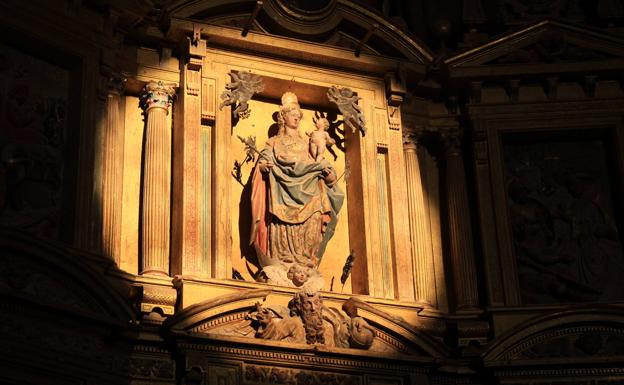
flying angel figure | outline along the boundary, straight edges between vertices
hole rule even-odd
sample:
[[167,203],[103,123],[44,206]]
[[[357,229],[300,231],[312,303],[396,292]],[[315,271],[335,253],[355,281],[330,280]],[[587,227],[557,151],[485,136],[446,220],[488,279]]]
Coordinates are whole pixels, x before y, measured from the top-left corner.
[[351,128],[352,132],[354,132],[359,128],[364,136],[366,132],[365,121],[361,108],[357,103],[362,98],[354,94],[352,90],[346,87],[340,88],[333,86],[327,92],[328,99],[337,105],[343,117],[344,122],[347,127]]
[[264,85],[261,78],[257,75],[246,72],[229,72],[232,81],[226,84],[226,90],[222,93],[220,97],[223,101],[219,106],[220,111],[224,106],[232,106],[239,102],[233,112],[234,116],[244,119],[249,117],[251,112],[248,105],[248,102],[255,93],[264,91]]

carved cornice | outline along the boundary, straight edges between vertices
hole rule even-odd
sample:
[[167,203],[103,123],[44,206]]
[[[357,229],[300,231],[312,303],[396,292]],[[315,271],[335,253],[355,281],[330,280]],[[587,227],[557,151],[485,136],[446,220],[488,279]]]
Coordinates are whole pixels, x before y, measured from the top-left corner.
[[[493,38],[483,44],[448,57],[443,62],[452,78],[461,78],[513,76],[528,74],[550,76],[554,73],[614,70],[621,68],[624,61],[624,39],[571,24],[552,20],[542,20],[517,31],[513,31]],[[569,52],[569,59],[565,60],[561,57],[562,53]],[[560,44],[550,54],[548,50],[554,44]],[[547,40],[542,43],[542,38]]]
[[226,357],[249,361],[260,360],[264,362],[284,362],[290,365],[331,368],[378,370],[402,372],[406,371],[406,363],[412,363],[407,366],[411,372],[427,373],[431,368],[440,365],[435,360],[404,356],[398,357],[387,355],[377,357],[373,354],[364,352],[359,355],[351,354],[341,354],[319,346],[311,347],[304,350],[300,349],[296,351],[285,351],[281,346],[280,350],[261,348],[220,345],[214,339],[211,344],[197,342],[195,343],[179,339],[177,348],[191,355],[193,351],[201,354],[202,359],[210,360],[210,356],[218,357],[222,359]]
[[[328,1],[326,6],[316,10],[303,10],[292,7],[281,0],[265,0],[258,17],[264,24],[263,28],[268,29],[269,33],[295,37],[310,41],[322,41],[334,33],[341,31],[344,25],[353,24],[362,29],[367,30],[373,25],[378,25],[374,32],[377,41],[381,40],[379,49],[383,51],[392,50],[395,56],[401,57],[415,63],[426,64],[433,60],[433,53],[422,43],[408,33],[396,26],[393,22],[377,12],[352,1],[346,0],[334,0]],[[188,19],[204,19],[206,23],[210,25],[212,19],[221,18],[225,9],[230,15],[234,9],[244,15],[251,15],[255,7],[256,1],[247,0],[231,1],[220,0],[209,2],[199,2],[192,0],[178,0],[168,6],[168,12],[173,18]],[[394,56],[386,52],[384,56]],[[211,15],[208,19],[204,15]],[[360,40],[363,36],[356,36]]]

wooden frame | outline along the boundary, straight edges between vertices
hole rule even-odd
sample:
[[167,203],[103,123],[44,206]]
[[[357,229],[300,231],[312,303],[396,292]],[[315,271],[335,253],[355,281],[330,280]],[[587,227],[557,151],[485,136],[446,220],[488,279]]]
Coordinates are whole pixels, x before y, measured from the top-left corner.
[[[93,65],[88,58],[94,52],[74,52],[67,46],[56,46],[51,43],[52,38],[48,37],[44,39],[40,36],[33,36],[32,31],[23,31],[15,26],[3,26],[0,31],[2,36],[1,41],[15,48],[16,50],[44,61],[67,71],[69,75],[68,92],[67,138],[64,144],[65,150],[63,162],[64,167],[58,239],[67,243],[80,242],[81,237],[79,228],[86,224],[85,212],[82,212],[83,208],[91,203],[83,201],[91,194],[91,190],[88,186],[87,178],[93,177],[91,171],[88,167],[81,168],[80,165],[93,164],[94,143],[85,142],[93,133],[88,130],[81,130],[85,125],[85,120],[95,118],[86,116],[85,111],[95,112],[87,108],[80,96],[89,91],[91,83],[84,79],[89,76],[94,76]],[[95,94],[95,87],[90,90]],[[75,228],[74,223],[81,224]],[[58,41],[64,41],[59,36]],[[89,146],[87,151],[84,146]]]
[[[346,192],[349,200],[348,209],[341,214],[349,218],[349,247],[354,250],[361,259],[353,273],[355,292],[383,298],[400,298],[413,301],[413,287],[399,283],[413,281],[396,276],[412,270],[397,267],[398,259],[411,258],[407,247],[409,239],[402,223],[407,221],[406,211],[400,207],[400,202],[406,202],[400,195],[406,193],[400,184],[405,180],[403,167],[392,168],[388,173],[391,226],[389,235],[394,253],[390,269],[394,279],[383,281],[374,271],[373,261],[380,258],[379,242],[372,233],[378,234],[374,224],[379,214],[377,191],[374,186],[377,147],[387,148],[393,158],[388,160],[393,164],[403,164],[402,137],[400,129],[391,129],[388,124],[384,78],[347,74],[343,72],[298,64],[291,64],[264,58],[258,58],[208,47],[202,68],[211,69],[201,74],[205,81],[215,84],[218,92],[210,96],[215,98],[229,80],[228,72],[248,70],[251,65],[252,72],[263,77],[266,83],[265,90],[259,97],[278,100],[282,92],[289,90],[299,94],[302,106],[331,107],[325,97],[328,87],[335,85],[349,87],[363,97],[363,110],[369,126],[365,137],[361,138],[349,132],[345,136],[346,146],[352,146],[353,152],[347,151],[346,155],[352,168],[350,183]],[[215,125],[212,137],[212,173],[212,209],[213,213],[211,254],[213,270],[211,274],[212,278],[229,278],[232,252],[231,235],[231,212],[230,173],[234,155],[228,152],[232,141],[238,141],[232,130],[229,107],[215,112]],[[412,294],[401,295],[397,287]],[[340,263],[344,263],[345,253]]]
[[[624,190],[621,180],[624,176],[624,125],[621,101],[615,100],[585,100],[565,102],[513,104],[497,105],[470,105],[469,110],[475,132],[474,143],[474,162],[479,205],[479,215],[482,228],[482,239],[487,280],[488,303],[492,306],[511,306],[522,305],[519,288],[518,273],[507,205],[504,177],[503,141],[506,134],[533,135],[546,132],[559,135],[572,131],[576,132],[600,129],[610,133],[613,139],[613,171],[616,176],[613,187],[614,196],[620,196]],[[624,215],[621,207],[616,207],[616,223],[620,224]]]

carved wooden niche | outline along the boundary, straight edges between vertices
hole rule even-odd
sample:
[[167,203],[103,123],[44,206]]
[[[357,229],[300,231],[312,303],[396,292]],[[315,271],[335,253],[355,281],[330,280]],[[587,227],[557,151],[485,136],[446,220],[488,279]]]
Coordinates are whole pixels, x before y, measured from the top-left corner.
[[258,159],[258,152],[249,149],[254,146],[258,151],[262,151],[268,139],[277,135],[278,129],[278,113],[284,92],[290,92],[295,94],[303,114],[299,128],[300,135],[307,139],[306,135],[316,130],[315,123],[321,119],[327,119],[329,124],[327,131],[335,144],[325,150],[324,157],[335,169],[338,179],[337,186],[345,195],[344,203],[339,213],[334,235],[328,243],[319,265],[319,271],[325,280],[321,290],[350,293],[352,289],[351,278],[346,281],[344,287],[340,281],[343,266],[353,247],[351,246],[356,240],[350,238],[350,225],[355,222],[351,217],[350,205],[352,201],[358,204],[357,195],[358,183],[350,183],[359,178],[352,178],[349,165],[360,161],[355,145],[351,151],[347,146],[348,140],[358,140],[360,133],[344,129],[342,115],[336,106],[327,97],[329,88],[325,86],[295,82],[263,75],[261,77],[264,88],[253,96],[248,102],[248,118],[242,119],[232,116],[231,160],[232,166],[230,178],[232,195],[231,215],[232,221],[232,266],[235,271],[234,279],[255,280],[255,275],[260,270],[256,252],[250,243],[251,227],[251,209],[252,179],[254,168]]

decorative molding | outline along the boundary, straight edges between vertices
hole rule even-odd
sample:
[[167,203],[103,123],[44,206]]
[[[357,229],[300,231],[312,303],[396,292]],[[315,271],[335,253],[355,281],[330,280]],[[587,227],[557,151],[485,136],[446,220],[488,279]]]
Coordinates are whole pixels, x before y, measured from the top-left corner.
[[399,107],[403,102],[406,92],[406,83],[405,79],[406,75],[403,70],[399,70],[395,72],[390,72],[386,74],[384,78],[385,84],[386,96],[387,102],[389,106]]
[[309,385],[323,385],[327,384],[338,385],[357,385],[362,384],[362,379],[360,375],[351,375],[347,374],[305,370],[286,368],[252,365],[248,364],[244,366],[244,382],[256,384],[273,384],[296,385],[304,384]]
[[[478,46],[451,56],[445,59],[444,63],[451,68],[482,66],[495,63],[502,58],[507,61],[511,60],[510,52],[519,52],[540,42],[545,39],[552,39],[555,35],[562,36],[561,44],[565,44],[569,41],[574,41],[586,51],[597,50],[603,55],[620,58],[624,57],[624,43],[621,38],[563,22],[546,19],[535,23],[520,30],[510,32],[502,36],[498,36]],[[548,52],[543,50],[537,57],[548,58]],[[561,63],[549,63],[554,64],[561,68]],[[588,59],[578,59],[579,62]]]
[[[502,336],[491,342],[490,347],[483,354],[484,365],[496,367],[503,366],[511,360],[521,360],[534,363],[541,359],[555,359],[558,354],[552,354],[553,349],[567,349],[567,353],[563,351],[557,357],[565,357],[569,360],[594,360],[604,355],[609,356],[610,349],[622,350],[617,348],[620,344],[624,344],[624,313],[621,308],[610,306],[602,307],[585,307],[577,309],[560,311],[533,318],[509,330]],[[549,342],[555,343],[551,347],[547,346]],[[535,351],[530,351],[534,347],[540,347]]]
[[388,124],[390,129],[393,130],[397,131],[401,129],[401,115],[400,106],[393,106],[389,105],[388,108]]
[[[402,364],[388,362],[384,362],[378,357],[371,360],[372,355],[368,354],[360,359],[351,359],[346,356],[340,356],[335,352],[323,352],[317,349],[317,354],[302,354],[302,352],[285,352],[260,348],[261,350],[249,348],[241,348],[230,346],[223,346],[214,344],[198,343],[194,343],[180,340],[177,346],[188,354],[200,354],[203,361],[210,362],[210,355],[213,354],[220,359],[239,359],[286,362],[290,364],[305,365],[317,367],[340,367],[346,369],[352,368],[360,370],[364,369],[372,371],[378,370],[398,372],[404,372],[407,370],[418,373],[425,373],[429,371],[429,366],[434,364],[434,360],[417,361],[419,365],[410,364],[408,367]],[[389,356],[388,360],[393,360]],[[326,356],[320,354],[326,354]]]
[[175,312],[175,306],[177,298],[177,292],[173,287],[144,284],[133,286],[136,300],[141,312],[144,316],[144,321],[148,319],[156,323],[162,323],[162,319],[153,319],[154,315],[153,313],[157,313],[164,317],[172,316]]
[[202,323],[197,326],[190,329],[191,332],[198,333],[204,333],[208,332],[212,329],[216,328],[220,326],[228,324],[232,322],[241,321],[245,320],[249,313],[247,310],[243,312],[238,312],[224,315],[224,316],[209,320],[209,321]]
[[195,96],[199,96],[200,94],[202,84],[201,71],[201,66],[197,69],[192,69],[190,63],[185,70],[186,72],[186,92],[190,95]]
[[[597,354],[588,354],[581,344],[583,343],[581,338],[588,337],[595,339],[590,343],[603,345],[603,341],[597,341],[603,337],[595,334],[611,334],[611,342],[615,341],[615,337],[619,338],[620,343],[624,342],[624,329],[619,329],[611,327],[600,327],[588,325],[589,326],[582,326],[551,330],[528,339],[512,348],[499,357],[503,360],[524,359],[536,359],[540,357],[549,357],[547,352],[542,352],[530,353],[528,352],[532,347],[544,345],[545,342],[562,337],[578,337],[563,346],[578,348],[578,352],[588,356],[594,356]],[[570,356],[571,352],[567,352],[566,356]],[[524,356],[528,354],[528,358]],[[600,346],[595,347],[600,349]]]
[[[300,36],[305,40],[305,36],[310,35],[313,42],[318,35],[325,35],[330,38],[338,32],[353,33],[342,28],[347,20],[365,31],[371,31],[358,36],[349,36],[362,42],[360,50],[365,51],[367,40],[374,36],[374,44],[368,43],[373,50],[386,52],[390,51],[396,55],[419,65],[429,64],[433,60],[434,54],[422,43],[392,24],[389,19],[380,14],[354,2],[339,1],[331,0],[319,9],[311,10],[302,10],[282,0],[264,0],[260,10],[257,2],[250,2],[248,9],[245,13],[236,15],[237,38],[244,41],[249,38],[248,31],[254,27],[258,27],[273,36],[277,35]],[[190,0],[176,2],[169,6],[168,13],[174,19],[202,19],[207,24],[226,20],[222,11],[212,9],[219,6],[208,3],[200,5]],[[234,17],[229,15],[228,20]],[[253,24],[248,23],[253,19]]]
[[173,360],[148,357],[133,357],[122,359],[116,358],[113,362],[113,370],[117,372],[122,373],[130,377],[140,379],[175,379],[175,363]]
[[458,342],[459,346],[468,346],[472,342],[476,342],[482,345],[487,345],[490,328],[488,321],[472,320],[464,320],[458,323]]
[[216,114],[216,83],[215,79],[207,78],[202,78],[201,107],[201,117],[202,121],[206,121],[209,123],[214,123]]
[[582,368],[574,367],[572,368],[546,369],[532,369],[510,370],[497,370],[494,372],[496,377],[502,378],[511,377],[517,378],[520,377],[531,378],[564,377],[570,377],[593,376],[593,377],[624,376],[624,367],[598,367]]

